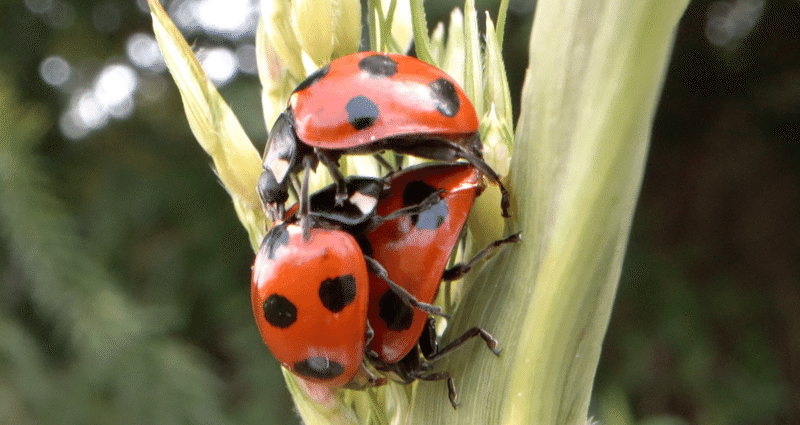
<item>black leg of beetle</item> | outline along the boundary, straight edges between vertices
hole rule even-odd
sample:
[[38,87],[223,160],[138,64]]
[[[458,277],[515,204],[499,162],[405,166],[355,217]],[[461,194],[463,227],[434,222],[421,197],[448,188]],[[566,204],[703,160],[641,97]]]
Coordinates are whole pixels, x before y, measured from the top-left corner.
[[506,218],[510,216],[509,212],[510,204],[510,196],[507,190],[502,183],[498,174],[482,159],[473,153],[464,150],[460,150],[457,155],[466,160],[483,174],[489,178],[489,180],[498,185],[501,192],[501,202],[502,216]]
[[280,222],[284,220],[285,212],[285,205],[283,204],[277,204],[275,208],[275,217],[273,218],[273,222]]
[[428,317],[426,324],[418,341],[418,346],[421,353],[427,360],[438,352],[439,339],[435,327],[436,322],[434,318]]
[[482,259],[491,253],[500,246],[507,243],[517,243],[521,241],[521,231],[514,234],[503,239],[497,240],[489,244],[466,263],[459,263],[448,269],[443,274],[442,280],[457,280],[463,277],[467,273],[469,272],[476,262]]
[[364,346],[367,347],[374,337],[375,334],[373,329],[370,324],[368,320],[366,324],[366,325],[364,341]]
[[299,203],[299,210],[301,226],[303,234],[303,240],[309,240],[310,236],[310,225],[309,210],[310,206],[309,189],[309,180],[311,169],[311,161],[308,156],[303,159],[304,170],[304,174]]
[[387,173],[392,173],[397,171],[381,154],[377,153],[372,155],[373,156],[379,164],[387,170]]
[[450,316],[444,313],[441,308],[427,303],[419,302],[413,295],[390,279],[386,270],[380,263],[368,256],[363,256],[367,264],[368,271],[385,281],[392,291],[399,296],[403,303],[412,308],[415,308],[429,314],[449,318]]
[[369,387],[380,386],[386,384],[386,378],[375,375],[367,366],[366,362],[362,361],[356,374],[351,380],[351,381],[344,385],[344,388],[359,390],[363,390]]
[[459,337],[446,346],[438,350],[438,351],[425,359],[429,362],[433,362],[447,355],[464,344],[468,340],[477,336],[480,336],[485,342],[488,348],[496,355],[500,355],[501,350],[497,349],[498,341],[493,336],[483,329],[478,327],[472,327]]
[[402,170],[403,166],[404,157],[403,155],[396,152],[394,152],[394,158],[396,166],[396,171],[398,171]]
[[372,230],[383,224],[384,222],[393,220],[400,217],[408,215],[419,214],[426,211],[441,201],[440,195],[445,191],[441,189],[428,195],[423,201],[418,204],[413,205],[396,210],[384,216],[375,216],[370,225],[370,230]]
[[454,381],[451,375],[447,372],[437,372],[424,375],[419,377],[420,380],[428,381],[432,381],[447,380],[448,390],[448,396],[450,401],[453,408],[456,409],[458,405],[457,398],[457,393]]
[[291,185],[288,185],[288,189],[292,192],[296,199],[299,199],[299,195],[301,191],[301,183],[299,179],[296,174],[290,172],[289,177]]
[[339,169],[338,163],[331,158],[327,153],[317,150],[316,149],[317,156],[324,165],[328,169],[329,173],[336,184],[336,188],[335,203],[337,207],[343,205],[344,200],[348,198],[347,190],[344,176]]

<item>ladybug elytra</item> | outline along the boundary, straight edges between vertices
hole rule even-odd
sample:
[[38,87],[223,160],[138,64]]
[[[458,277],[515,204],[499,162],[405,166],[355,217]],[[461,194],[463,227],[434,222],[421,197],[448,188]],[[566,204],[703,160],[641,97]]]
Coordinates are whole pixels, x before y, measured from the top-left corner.
[[[485,187],[479,171],[468,163],[452,164],[428,164],[407,169],[386,178],[389,187],[383,194],[377,206],[377,213],[382,214],[411,205],[435,193],[441,193],[440,201],[418,214],[406,215],[385,222],[359,238],[363,250],[374,259],[384,265],[391,280],[402,286],[421,302],[430,304],[435,298],[442,280],[457,280],[469,272],[475,263],[501,245],[520,241],[519,233],[492,243],[469,261],[446,269],[453,249],[459,239],[474,201]],[[447,380],[450,400],[455,408],[457,395],[452,378],[448,372],[430,372],[432,363],[474,337],[480,336],[495,355],[499,353],[496,340],[482,328],[472,327],[445,347],[439,348],[433,319],[421,311],[415,311],[400,303],[382,280],[371,274],[368,319],[375,334],[367,346],[367,358],[378,370],[391,373],[394,379],[402,383],[409,383],[415,380]]]
[[264,159],[264,174],[258,186],[262,199],[276,217],[283,217],[283,204],[288,196],[288,175],[292,173],[316,168],[320,161],[327,167],[337,185],[336,202],[342,202],[347,196],[344,177],[338,169],[338,159],[344,154],[367,154],[388,150],[425,158],[449,162],[463,158],[500,187],[503,215],[508,217],[509,197],[497,174],[482,158],[477,114],[469,99],[455,81],[441,70],[415,58],[392,53],[360,52],[339,58],[313,73],[295,89],[290,98],[288,107],[277,119],[270,132]]
[[358,244],[352,236],[343,231],[311,228],[307,239],[299,225],[281,223],[272,228],[265,237],[257,254],[253,268],[251,294],[253,312],[262,337],[280,363],[297,375],[332,388],[342,387],[348,384],[360,370],[367,333],[368,272]]

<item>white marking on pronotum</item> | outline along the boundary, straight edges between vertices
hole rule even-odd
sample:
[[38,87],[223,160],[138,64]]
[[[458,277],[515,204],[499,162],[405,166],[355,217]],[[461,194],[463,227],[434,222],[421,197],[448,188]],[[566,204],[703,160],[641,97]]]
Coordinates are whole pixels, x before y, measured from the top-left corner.
[[270,168],[276,180],[281,181],[286,175],[288,171],[289,167],[289,162],[283,159],[277,159],[270,164]]
[[351,203],[358,207],[360,211],[364,214],[371,212],[375,207],[378,201],[376,197],[363,194],[359,192],[354,192],[349,199]]

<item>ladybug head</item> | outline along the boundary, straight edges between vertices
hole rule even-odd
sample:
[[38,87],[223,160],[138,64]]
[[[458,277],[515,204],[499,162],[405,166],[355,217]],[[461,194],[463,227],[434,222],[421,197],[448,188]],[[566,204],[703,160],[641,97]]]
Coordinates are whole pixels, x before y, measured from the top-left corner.
[[269,133],[264,158],[264,168],[270,170],[279,183],[285,183],[289,173],[301,171],[303,164],[303,158],[308,157],[313,161],[309,164],[314,170],[319,162],[311,147],[300,142],[296,134],[294,124],[294,118],[290,109],[280,114]]
[[280,220],[283,218],[283,208],[284,204],[288,199],[288,192],[286,183],[278,183],[273,173],[269,168],[265,168],[258,181],[257,190],[263,206],[265,210],[270,211],[273,221]]

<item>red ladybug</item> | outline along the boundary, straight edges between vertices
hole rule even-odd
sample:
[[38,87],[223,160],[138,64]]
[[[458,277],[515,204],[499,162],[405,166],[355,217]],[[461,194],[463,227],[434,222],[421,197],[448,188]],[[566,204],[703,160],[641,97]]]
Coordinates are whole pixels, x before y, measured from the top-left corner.
[[307,229],[291,222],[282,222],[270,229],[264,239],[254,261],[251,285],[251,301],[256,322],[263,339],[279,362],[298,376],[334,388],[345,387],[358,389],[381,383],[362,364],[364,348],[373,335],[367,324],[366,314],[369,286],[368,272],[383,277],[404,305],[441,315],[441,309],[417,301],[404,290],[389,280],[382,266],[373,260],[364,256],[355,238],[345,231],[314,226]]
[[251,298],[254,315],[262,337],[280,363],[298,376],[335,388],[347,385],[359,371],[361,367],[368,326],[366,316],[369,289],[367,267],[358,244],[352,236],[343,231],[311,228],[307,239],[303,237],[303,230],[298,225],[282,223],[272,228],[264,238],[253,266]]
[[[480,172],[468,164],[450,164],[426,165],[407,169],[386,179],[389,189],[384,192],[377,206],[377,214],[383,214],[415,204],[435,193],[441,193],[441,201],[418,214],[406,215],[385,222],[359,239],[364,253],[384,265],[391,280],[404,288],[420,302],[431,303],[436,296],[441,281],[459,279],[470,270],[474,263],[502,244],[520,241],[519,233],[494,242],[468,262],[446,270],[451,253],[461,234],[474,201],[485,187]],[[431,362],[450,352],[472,337],[481,336],[494,354],[499,354],[496,340],[483,329],[474,326],[446,347],[439,349],[433,323],[424,312],[413,310],[399,300],[380,278],[370,274],[370,294],[368,318],[375,335],[367,347],[369,358],[378,370],[391,372],[397,381],[409,383],[417,379],[430,380],[447,379],[451,403],[456,407],[456,393],[452,378],[447,372],[430,373]]]
[[483,161],[476,112],[463,91],[452,78],[442,71],[413,57],[389,53],[361,52],[339,58],[310,75],[291,95],[288,108],[277,119],[270,133],[264,160],[264,173],[258,186],[262,198],[277,217],[283,216],[283,204],[288,196],[287,186],[289,173],[316,168],[320,160],[327,167],[337,184],[337,204],[347,197],[344,178],[338,169],[337,162],[341,155],[375,153],[388,149],[401,153],[448,162],[465,159],[501,188],[503,216],[508,216],[509,197],[496,172]]

